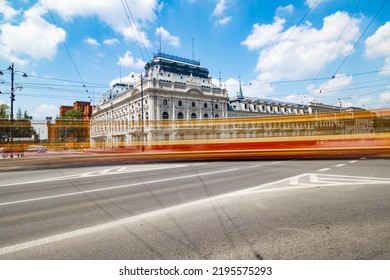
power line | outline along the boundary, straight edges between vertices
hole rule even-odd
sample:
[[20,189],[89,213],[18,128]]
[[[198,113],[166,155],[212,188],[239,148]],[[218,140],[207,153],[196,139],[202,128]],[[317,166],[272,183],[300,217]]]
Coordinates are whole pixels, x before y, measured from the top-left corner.
[[58,78],[53,77],[41,76],[29,74],[30,79],[31,78],[35,78],[49,80],[64,82],[71,83],[81,84],[82,87],[84,87],[84,85],[88,85],[98,87],[109,87],[109,85],[103,84],[94,83],[90,82],[82,82],[73,80]]
[[[141,55],[143,60],[145,61],[145,57],[144,56],[140,45],[138,40],[137,35],[138,34],[139,39],[144,49],[149,61],[150,59],[150,57],[145,45],[144,41],[140,33],[138,26],[129,6],[127,0],[121,0],[123,6],[128,20],[131,28],[132,30]],[[135,31],[134,29],[135,26]]]
[[316,76],[317,79],[319,75],[322,71],[324,67],[328,61],[330,57],[333,53],[336,47],[340,40],[346,29],[353,17],[361,1],[362,0],[359,0],[356,5],[346,24],[343,29],[338,38],[331,51],[321,67],[319,71]]
[[368,29],[379,14],[380,12],[383,8],[387,2],[387,0],[384,0],[382,4],[377,11],[375,15],[371,20],[370,22],[365,29],[354,45],[350,50],[346,57],[343,60],[339,66],[334,73],[333,77],[335,77],[337,73],[346,61],[350,55],[362,38],[367,31]]
[[287,40],[288,40],[298,27],[304,20],[307,16],[313,9],[315,7],[319,0],[316,0],[316,1],[309,9],[306,13],[301,19],[294,27],[290,33],[288,35],[278,47],[272,54],[270,58],[267,61],[263,67],[265,69],[268,64],[279,51],[283,46]]
[[[247,85],[251,86],[258,85],[279,84],[297,83],[306,82],[312,82],[320,80],[343,79],[341,78],[366,75],[385,72],[390,72],[390,68],[386,68],[388,69],[375,70],[363,72],[354,73],[350,74],[339,75],[334,77],[330,77],[312,78],[301,79],[291,80],[285,80],[265,81],[257,83],[255,82],[251,82]],[[240,84],[235,84],[232,86],[237,86]]]
[[[85,88],[85,84],[83,79],[77,66],[74,60],[64,39],[54,18],[46,2],[46,0],[43,0],[43,1],[50,16],[53,23],[56,27],[57,30],[59,34],[59,36],[63,44],[64,45],[68,55],[80,79],[83,84],[84,89]],[[86,92],[89,92],[87,91],[89,90],[85,89]]]

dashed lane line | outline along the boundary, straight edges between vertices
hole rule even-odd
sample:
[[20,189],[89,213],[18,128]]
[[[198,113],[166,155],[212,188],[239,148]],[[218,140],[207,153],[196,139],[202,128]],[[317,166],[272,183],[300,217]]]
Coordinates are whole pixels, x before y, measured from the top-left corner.
[[225,173],[238,170],[238,168],[231,169],[221,170],[218,171],[203,173],[189,175],[176,177],[172,177],[164,179],[155,180],[135,183],[117,186],[102,188],[95,189],[83,191],[68,193],[58,195],[54,195],[34,198],[22,200],[0,203],[0,206],[5,206],[24,203],[39,201],[58,198],[85,194],[90,193],[100,192],[126,188],[142,185],[158,183],[177,180],[181,179],[185,179],[195,177],[211,175],[216,174]]
[[[121,219],[111,222],[101,224],[59,234],[53,235],[30,241],[20,243],[0,248],[0,255],[3,255],[39,246],[61,241],[86,235],[100,232],[122,226],[125,226],[133,222],[140,221],[160,215],[165,215],[173,211],[179,211],[185,208],[195,206],[225,198],[237,196],[248,195],[255,193],[289,191],[310,188],[316,188],[321,181],[320,177],[315,174],[306,173],[264,184],[257,186],[217,196],[207,198],[154,211]],[[351,182],[346,182],[347,177],[352,181],[370,185],[375,184],[384,184],[387,186],[390,182],[390,178],[355,177],[351,176],[327,175],[333,177],[332,182],[329,182],[329,178],[323,181],[322,186],[332,187],[342,185],[347,185]],[[309,180],[311,184],[301,182],[303,181]],[[280,184],[289,187],[279,187]],[[310,180],[314,179],[314,183]]]

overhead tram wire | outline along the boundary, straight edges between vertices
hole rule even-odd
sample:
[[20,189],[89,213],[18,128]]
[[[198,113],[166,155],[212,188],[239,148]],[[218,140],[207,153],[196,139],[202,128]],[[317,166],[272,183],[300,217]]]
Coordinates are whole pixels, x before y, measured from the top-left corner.
[[[70,100],[74,101],[75,99],[75,97],[69,96],[63,96],[55,95],[57,96],[50,95],[46,95],[40,94],[42,95],[30,94],[18,94],[18,96],[31,97],[35,98],[50,99],[57,99],[66,100]],[[76,100],[79,101],[84,101],[82,100]]]
[[88,92],[88,90],[85,85],[84,79],[83,79],[77,66],[73,58],[65,41],[65,40],[59,31],[59,28],[45,0],[43,0],[43,1],[54,25],[55,25],[58,32],[60,38],[63,44],[64,45],[68,55],[80,79],[83,84],[84,89],[85,87],[85,92]]
[[333,53],[340,40],[344,33],[346,29],[353,17],[357,9],[360,4],[361,0],[359,0],[356,5],[351,15],[350,15],[348,20],[338,38],[331,51],[321,67],[319,71],[316,76],[316,80],[320,74],[325,66],[329,60],[330,57]]
[[[246,85],[250,86],[254,86],[272,84],[285,84],[294,83],[307,82],[311,82],[321,80],[327,80],[332,79],[333,77],[324,77],[318,78],[314,77],[314,78],[299,79],[293,80],[285,80],[267,81],[256,83],[257,82],[252,82]],[[376,70],[370,71],[353,73],[349,74],[340,75],[334,78],[334,79],[340,79],[353,76],[360,76],[378,73],[386,72],[390,72],[390,68],[386,69]],[[237,86],[240,84],[231,84],[233,85],[228,85],[231,86]]]
[[[60,82],[67,83],[69,84],[65,84],[43,83],[32,83],[30,84],[49,85],[62,86],[67,87],[65,86],[74,87],[84,87],[82,82],[72,80],[56,78],[46,77],[33,75],[29,75],[29,77],[33,78],[42,79],[46,80]],[[93,86],[97,88],[106,88],[110,86],[106,84],[101,84],[88,82],[84,84],[88,85]],[[25,84],[29,84],[27,83],[22,83]]]
[[268,59],[263,68],[267,68],[266,67],[273,58],[279,51],[283,46],[289,38],[290,38],[297,28],[304,20],[313,9],[315,7],[319,0],[316,0],[315,2],[309,9],[306,13],[301,19],[295,26],[293,29],[283,41],[278,47],[272,54],[270,58]]
[[[145,58],[141,47],[139,41],[140,41],[146,54],[148,58],[148,60],[151,60],[143,39],[142,38],[141,34],[140,34],[138,26],[132,12],[131,11],[130,7],[128,4],[127,0],[121,0],[123,6],[128,20],[138,47],[143,60],[144,62],[145,60]],[[139,39],[138,41],[137,35],[138,34]],[[134,29],[135,26],[135,31]]]
[[339,66],[334,73],[332,77],[333,78],[335,77],[338,72],[344,64],[352,52],[363,37],[373,22],[379,14],[384,7],[388,0],[384,0],[382,4],[377,11],[375,15],[365,29],[361,35],[355,43],[353,47],[351,48],[349,52],[343,60]]

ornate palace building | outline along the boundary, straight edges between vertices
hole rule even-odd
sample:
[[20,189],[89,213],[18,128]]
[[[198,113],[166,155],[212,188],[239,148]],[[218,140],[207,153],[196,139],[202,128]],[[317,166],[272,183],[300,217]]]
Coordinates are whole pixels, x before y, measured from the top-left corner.
[[[346,125],[336,113],[347,112],[345,108],[317,103],[310,103],[306,105],[270,100],[243,97],[241,88],[236,98],[229,98],[226,89],[219,85],[214,84],[207,68],[202,67],[198,61],[170,55],[159,52],[154,57],[145,67],[145,73],[134,77],[134,84],[116,84],[107,93],[103,95],[99,103],[93,109],[91,120],[91,147],[99,147],[146,146],[151,141],[155,141],[192,140],[257,137],[284,136],[299,136],[341,133],[346,131]],[[365,117],[357,123],[347,123],[355,133],[366,132],[372,130],[372,120]],[[290,115],[289,121],[285,122],[280,116]],[[327,114],[331,117],[317,119],[319,115],[323,116]],[[352,113],[361,109],[351,109]]]
[[[197,132],[192,129],[177,129],[173,127],[162,129],[153,121],[160,120],[195,120],[223,118],[227,118],[227,110],[228,98],[226,90],[212,83],[208,69],[200,66],[200,62],[165,54],[159,53],[154,55],[154,59],[145,65],[145,74],[135,77],[135,85],[115,84],[112,89],[104,95],[99,103],[93,110],[91,126],[91,144],[96,143],[109,146],[131,145],[136,142],[161,141],[159,140],[187,139],[196,137]],[[207,133],[202,130],[202,134]]]

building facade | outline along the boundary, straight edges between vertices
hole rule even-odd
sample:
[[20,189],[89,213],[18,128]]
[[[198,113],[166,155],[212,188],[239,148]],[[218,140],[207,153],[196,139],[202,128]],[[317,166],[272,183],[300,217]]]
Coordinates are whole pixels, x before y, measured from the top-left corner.
[[201,67],[200,62],[166,54],[159,53],[154,56],[153,60],[147,63],[145,67],[145,74],[135,77],[134,85],[116,84],[110,91],[106,93],[95,107],[92,114],[91,129],[91,146],[106,146],[115,147],[124,145],[130,146],[134,143],[153,141],[163,141],[177,139],[192,139],[197,137],[197,132],[192,129],[178,129],[173,126],[162,130],[155,122],[162,120],[182,121],[187,120],[201,120],[227,118],[227,109],[228,99],[226,90],[212,82],[208,69]]
[[[320,103],[310,103],[306,105],[265,99],[247,98],[243,96],[241,86],[237,98],[229,98],[226,89],[220,84],[216,85],[210,76],[207,68],[202,67],[198,61],[187,59],[158,52],[154,57],[145,67],[145,73],[135,77],[133,84],[117,84],[105,94],[94,108],[91,117],[91,147],[117,147],[146,146],[151,142],[182,140],[190,140],[284,136],[300,136],[324,134],[336,134],[346,130],[346,125],[338,113],[346,110],[339,107]],[[361,123],[362,130],[369,131],[369,125],[373,120],[365,119]],[[282,117],[287,115],[291,116],[287,122]]]

